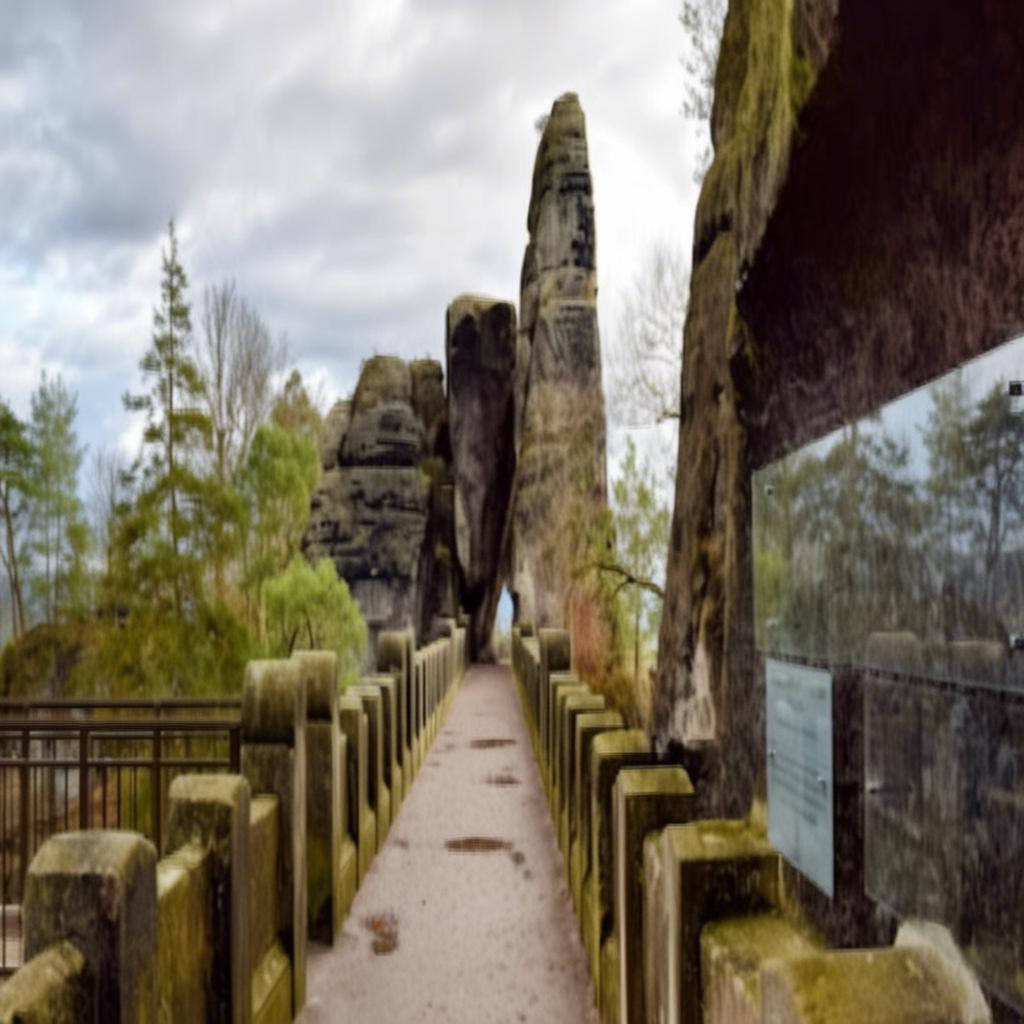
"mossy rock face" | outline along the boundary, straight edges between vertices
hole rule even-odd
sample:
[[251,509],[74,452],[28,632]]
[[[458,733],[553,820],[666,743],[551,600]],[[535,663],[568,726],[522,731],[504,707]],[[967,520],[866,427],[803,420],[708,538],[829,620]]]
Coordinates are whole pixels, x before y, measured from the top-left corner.
[[515,361],[515,418],[516,484],[510,520],[512,589],[517,596],[519,616],[537,623],[564,621],[565,603],[572,581],[572,556],[567,531],[596,518],[605,506],[605,425],[596,301],[596,244],[594,207],[584,114],[576,94],[568,93],[556,99],[542,134],[535,160],[528,220],[529,239],[522,263],[519,325]]
[[729,776],[715,776],[707,802],[720,813],[746,814],[755,795],[764,791],[762,741],[754,708],[760,696],[747,683],[753,667],[749,518],[749,473],[744,407],[758,372],[758,347],[736,302],[747,267],[755,257],[786,179],[800,116],[828,54],[836,5],[767,0],[735,0],[728,9],[717,65],[712,130],[716,157],[704,180],[696,216],[693,266],[683,352],[683,384],[675,503],[653,704],[654,723],[659,745],[713,741],[728,749]]
[[515,471],[514,404],[516,344],[516,311],[513,303],[462,294],[449,305],[446,317],[446,357],[448,373],[448,421],[452,448],[456,550],[464,582],[463,603],[471,617],[470,648],[474,660],[494,660],[489,644],[504,579],[500,564]]

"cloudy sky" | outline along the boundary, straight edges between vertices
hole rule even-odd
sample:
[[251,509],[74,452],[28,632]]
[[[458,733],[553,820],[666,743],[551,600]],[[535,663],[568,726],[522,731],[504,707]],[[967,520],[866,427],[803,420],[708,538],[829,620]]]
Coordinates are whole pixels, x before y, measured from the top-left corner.
[[0,393],[23,416],[42,369],[61,372],[79,396],[79,434],[92,447],[129,442],[138,432],[119,403],[123,390],[138,387],[137,361],[148,344],[167,221],[176,218],[195,309],[203,287],[232,277],[276,333],[287,333],[293,361],[333,399],[352,389],[361,359],[375,352],[443,357],[443,315],[448,300],[465,290],[516,299],[538,118],[564,90],[578,91],[586,113],[596,202],[601,323],[607,345],[617,301],[655,237],[669,237],[689,249],[693,204],[693,129],[681,115],[683,33],[677,21],[678,0],[302,0],[177,0],[173,3],[114,0],[3,0],[0,10]]

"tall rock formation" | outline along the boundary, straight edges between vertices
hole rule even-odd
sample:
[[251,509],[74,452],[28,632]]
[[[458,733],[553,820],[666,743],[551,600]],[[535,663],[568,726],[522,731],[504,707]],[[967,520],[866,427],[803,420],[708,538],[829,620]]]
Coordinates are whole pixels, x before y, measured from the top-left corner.
[[596,255],[593,200],[584,115],[575,93],[556,99],[542,136],[535,162],[528,222],[529,239],[522,266],[520,317],[516,359],[516,422],[517,470],[510,531],[511,581],[518,618],[538,623],[566,622],[566,599],[571,587],[572,543],[606,501],[605,423],[596,304]]
[[394,357],[374,357],[365,362],[352,402],[336,404],[324,426],[322,460],[325,472],[312,497],[310,522],[303,540],[303,552],[312,561],[329,556],[357,599],[374,637],[381,628],[411,628],[425,636],[435,615],[453,613],[450,562],[438,557],[451,534],[444,535],[444,506],[451,503],[451,483],[447,454],[447,421],[440,365],[427,359],[410,364]]
[[512,303],[464,294],[449,304],[446,320],[446,351],[448,386],[448,417],[455,487],[454,502],[456,547],[462,605],[471,618],[471,653],[476,660],[491,659],[490,642],[497,606],[507,574],[503,547],[515,466],[514,431],[514,377],[516,354],[516,313]]

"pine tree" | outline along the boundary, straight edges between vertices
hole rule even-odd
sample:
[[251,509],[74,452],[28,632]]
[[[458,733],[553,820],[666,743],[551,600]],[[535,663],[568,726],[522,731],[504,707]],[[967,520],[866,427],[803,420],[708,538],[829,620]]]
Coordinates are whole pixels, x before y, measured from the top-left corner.
[[0,398],[0,515],[3,521],[3,542],[0,546],[0,561],[8,577],[12,620],[12,634],[16,640],[26,630],[26,621],[22,581],[23,555],[20,537],[26,517],[30,493],[29,479],[32,451],[25,425],[18,419],[6,403]]
[[69,594],[69,580],[80,580],[87,544],[82,505],[78,496],[78,475],[84,451],[77,441],[74,423],[77,413],[77,396],[69,391],[60,376],[49,379],[44,371],[39,387],[32,395],[29,434],[33,450],[32,477],[31,551],[33,558],[32,591],[39,602],[44,621],[53,622],[81,597],[81,586],[76,584],[77,595]]
[[180,261],[173,219],[168,228],[169,244],[162,257],[161,302],[154,311],[152,345],[140,361],[140,369],[150,389],[142,394],[124,394],[126,409],[144,412],[146,417],[136,511],[136,532],[145,533],[155,525],[157,534],[149,548],[147,563],[157,595],[169,588],[176,615],[182,618],[187,598],[198,593],[202,579],[196,551],[197,506],[203,501],[204,483],[198,472],[200,455],[210,435],[209,419],[201,412],[202,382],[192,355],[192,331],[190,309],[186,296],[188,280]]

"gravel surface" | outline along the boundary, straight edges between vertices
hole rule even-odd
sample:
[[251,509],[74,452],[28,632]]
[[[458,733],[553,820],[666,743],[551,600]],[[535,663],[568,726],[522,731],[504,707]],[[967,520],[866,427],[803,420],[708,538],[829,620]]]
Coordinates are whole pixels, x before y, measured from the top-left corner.
[[308,999],[302,1023],[384,1024],[435,1022],[450,1024],[598,1024],[588,970],[546,801],[511,672],[505,667],[475,666],[468,672],[398,818],[357,895],[344,928],[333,948],[311,945],[308,969]]

